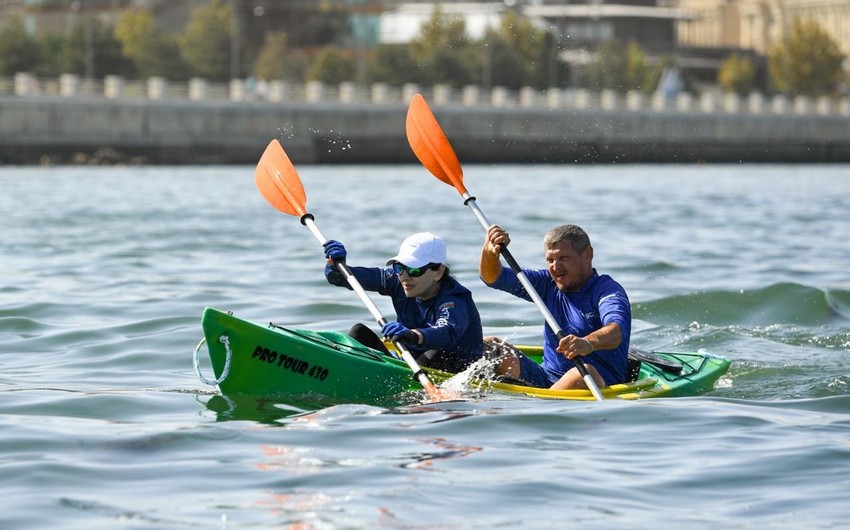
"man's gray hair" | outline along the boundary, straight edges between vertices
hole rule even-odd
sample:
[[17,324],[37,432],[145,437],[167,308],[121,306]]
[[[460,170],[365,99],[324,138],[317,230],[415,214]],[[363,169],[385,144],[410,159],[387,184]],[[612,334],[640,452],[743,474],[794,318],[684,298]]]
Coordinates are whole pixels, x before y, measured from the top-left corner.
[[560,242],[566,240],[570,242],[574,250],[578,253],[584,252],[591,244],[588,234],[583,229],[578,226],[569,224],[553,227],[544,237],[544,248],[550,248]]

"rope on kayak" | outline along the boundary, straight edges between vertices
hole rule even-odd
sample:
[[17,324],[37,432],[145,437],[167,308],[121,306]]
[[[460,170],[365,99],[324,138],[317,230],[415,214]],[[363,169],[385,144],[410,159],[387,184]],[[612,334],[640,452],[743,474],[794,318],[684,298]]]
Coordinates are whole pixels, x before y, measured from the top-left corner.
[[232,356],[232,351],[230,346],[229,337],[223,335],[218,339],[225,347],[226,358],[225,359],[225,365],[221,375],[218,379],[212,380],[207,379],[200,371],[199,358],[199,351],[200,349],[206,341],[205,337],[200,340],[193,353],[193,364],[195,372],[199,379],[208,385],[213,386],[219,385],[221,383],[228,377],[230,371]]

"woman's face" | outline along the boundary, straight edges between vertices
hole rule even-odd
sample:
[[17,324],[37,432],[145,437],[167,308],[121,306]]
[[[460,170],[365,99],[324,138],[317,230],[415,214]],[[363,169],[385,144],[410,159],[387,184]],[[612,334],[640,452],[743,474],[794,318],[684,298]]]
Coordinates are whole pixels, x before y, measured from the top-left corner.
[[407,297],[410,298],[419,297],[423,299],[430,299],[439,292],[440,282],[443,276],[445,269],[445,265],[440,265],[438,269],[427,268],[421,276],[413,277],[405,269],[397,275]]

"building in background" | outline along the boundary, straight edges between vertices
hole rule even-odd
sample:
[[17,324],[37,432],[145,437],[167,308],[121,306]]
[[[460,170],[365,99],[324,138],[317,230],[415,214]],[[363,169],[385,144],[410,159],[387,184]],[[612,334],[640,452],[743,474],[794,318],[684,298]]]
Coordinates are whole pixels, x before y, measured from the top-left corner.
[[[645,52],[650,63],[660,64],[665,58],[682,55],[677,48],[676,22],[687,15],[662,0],[595,0],[584,2],[550,1],[527,2],[520,12],[541,27],[548,28],[556,34],[560,48],[559,58],[575,71],[579,71],[593,60],[595,51],[605,42],[635,43]],[[686,58],[682,57],[678,62],[682,63]]]
[[68,33],[83,17],[88,12],[94,13],[101,21],[107,24],[115,24],[128,6],[132,4],[132,0],[0,0],[0,29],[3,25],[3,21],[16,17],[20,17],[29,33],[33,35],[42,35],[50,33]]
[[567,47],[575,49],[594,49],[600,44],[609,40],[617,40],[623,42],[636,42],[649,54],[656,55],[673,53],[676,46],[675,23],[687,15],[679,10],[656,0],[599,0],[579,3],[571,2],[550,2],[536,2],[525,5],[520,12],[525,16],[541,25],[555,29]]
[[[438,5],[446,15],[464,16],[470,38],[480,38],[489,27],[497,26],[502,13],[507,9],[513,9],[544,26],[553,27],[576,42],[590,42],[613,37],[645,42],[648,50],[664,46],[674,35],[680,45],[696,47],[749,49],[762,54],[783,37],[795,17],[814,20],[839,43],[843,52],[850,55],[850,0],[510,0],[468,1],[450,0],[428,1],[406,0],[323,0],[320,5],[347,9],[360,27],[370,26],[380,42],[402,43],[414,38]],[[0,0],[0,24],[14,16],[21,16],[31,33],[66,32],[86,10],[93,10],[105,23],[114,23],[129,6],[144,8],[153,11],[162,30],[167,33],[182,31],[192,9],[207,4],[213,0]],[[275,30],[294,31],[297,19],[307,11],[315,11],[320,3],[316,0],[225,0],[234,6],[248,34]],[[675,30],[667,29],[668,21],[675,21]]]
[[504,1],[495,2],[491,1],[474,2],[466,1],[459,2],[407,1],[399,1],[394,7],[390,7],[381,15],[380,28],[380,39],[382,43],[397,44],[406,43],[419,36],[422,26],[431,19],[435,10],[439,8],[443,15],[450,17],[460,17],[464,19],[467,36],[473,40],[482,39],[488,29],[497,28],[501,25],[501,18],[508,7]]
[[784,39],[794,19],[813,20],[836,41],[844,54],[850,55],[850,1],[846,0],[677,0],[678,6],[691,15],[678,23],[679,42],[688,46],[708,48],[738,48],[764,55],[777,43]]

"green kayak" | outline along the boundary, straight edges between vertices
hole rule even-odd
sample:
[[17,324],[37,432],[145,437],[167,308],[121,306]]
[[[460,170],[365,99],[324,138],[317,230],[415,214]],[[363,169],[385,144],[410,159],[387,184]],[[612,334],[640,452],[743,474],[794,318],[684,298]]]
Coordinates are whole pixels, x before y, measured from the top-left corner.
[[[194,351],[194,366],[199,378],[206,383],[215,386],[225,395],[244,395],[298,399],[319,399],[332,402],[378,404],[421,389],[405,362],[362,345],[344,333],[287,328],[271,323],[265,325],[241,319],[228,312],[205,308],[202,319],[204,337]],[[639,373],[635,381],[601,389],[604,397],[628,399],[687,396],[710,390],[729,367],[730,360],[701,351],[693,353],[647,352],[634,351],[632,356],[641,361]],[[588,390],[555,390],[535,388],[503,382],[472,380],[468,386],[473,390],[498,391],[552,399],[593,400]],[[214,379],[204,377],[200,365],[200,350],[206,342]],[[543,348],[534,346],[518,346],[523,351],[540,362]],[[447,380],[452,374],[426,369],[435,384]]]

